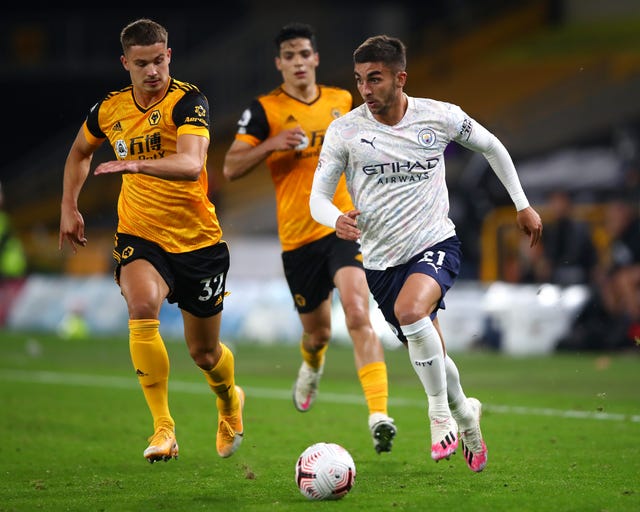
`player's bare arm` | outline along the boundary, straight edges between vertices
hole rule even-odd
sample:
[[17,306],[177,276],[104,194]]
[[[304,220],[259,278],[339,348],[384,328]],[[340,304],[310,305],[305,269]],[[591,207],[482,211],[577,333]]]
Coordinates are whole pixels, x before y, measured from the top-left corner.
[[192,134],[183,134],[177,138],[177,152],[164,158],[152,160],[115,160],[102,163],[96,167],[94,174],[99,175],[117,173],[140,173],[168,180],[194,181],[198,179],[205,164],[209,141],[206,137]]
[[517,223],[519,227],[530,239],[530,247],[534,246],[540,241],[542,233],[543,227],[541,219],[538,213],[530,206],[517,212]]
[[266,139],[257,146],[252,146],[244,141],[236,140],[233,142],[225,156],[223,171],[225,178],[231,181],[239,178],[249,173],[272,153],[275,151],[287,151],[295,149],[305,138],[305,133],[300,126],[284,130],[274,136]]
[[336,235],[340,238],[353,241],[357,240],[361,237],[361,232],[357,225],[357,217],[361,212],[358,210],[351,210],[338,217],[335,228],[336,228]]
[[77,253],[77,245],[85,246],[87,242],[84,230],[85,224],[82,216],[78,208],[78,197],[89,173],[93,154],[98,146],[91,145],[86,139],[81,127],[70,150],[65,163],[63,183],[63,193],[61,203],[61,212],[59,236],[59,250],[63,248],[65,241],[69,243],[74,253]]

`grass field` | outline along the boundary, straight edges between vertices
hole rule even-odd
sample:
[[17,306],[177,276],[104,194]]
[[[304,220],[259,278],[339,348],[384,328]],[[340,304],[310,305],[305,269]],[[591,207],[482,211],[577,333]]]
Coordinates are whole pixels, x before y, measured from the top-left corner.
[[[515,359],[491,353],[454,354],[468,394],[479,397],[485,405],[482,427],[489,450],[489,464],[481,474],[469,472],[460,453],[436,465],[430,458],[426,400],[403,349],[387,351],[390,386],[390,411],[399,429],[392,453],[375,454],[366,424],[367,414],[348,346],[331,346],[317,404],[309,413],[300,414],[292,407],[290,389],[299,364],[298,347],[235,344],[237,380],[246,390],[245,439],[241,449],[230,459],[220,459],[215,452],[215,401],[198,369],[191,363],[183,342],[167,341],[172,363],[170,398],[180,446],[179,460],[149,465],[141,455],[151,431],[150,416],[130,365],[127,338],[65,341],[49,335],[0,332],[0,511],[248,511],[340,510],[345,511],[640,511],[640,355],[566,355]],[[303,448],[317,441],[337,442],[351,451],[357,466],[356,483],[350,494],[338,502],[311,502],[299,493],[294,482],[294,464]]]

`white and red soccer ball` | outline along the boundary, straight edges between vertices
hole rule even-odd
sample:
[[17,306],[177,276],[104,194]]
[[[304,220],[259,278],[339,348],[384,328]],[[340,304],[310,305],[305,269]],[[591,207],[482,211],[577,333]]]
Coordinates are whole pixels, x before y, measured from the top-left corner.
[[345,448],[335,443],[320,442],[312,445],[305,449],[299,457],[295,469],[295,477],[296,483],[301,493],[310,500],[336,500],[345,496],[354,485],[356,476],[356,468],[353,458]]

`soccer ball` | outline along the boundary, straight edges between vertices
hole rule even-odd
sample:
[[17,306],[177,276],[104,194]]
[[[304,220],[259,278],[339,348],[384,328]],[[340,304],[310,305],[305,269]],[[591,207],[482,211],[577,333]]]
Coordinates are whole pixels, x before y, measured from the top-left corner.
[[296,464],[295,473],[296,483],[301,493],[310,500],[336,500],[345,496],[354,485],[356,476],[356,468],[353,458],[345,448],[335,443],[320,442],[312,445],[305,449],[299,457]]

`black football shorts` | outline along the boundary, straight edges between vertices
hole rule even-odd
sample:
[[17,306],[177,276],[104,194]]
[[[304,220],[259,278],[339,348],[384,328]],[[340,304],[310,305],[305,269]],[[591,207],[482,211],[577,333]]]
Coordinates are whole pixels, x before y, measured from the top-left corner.
[[184,253],[168,253],[158,245],[142,238],[122,233],[116,233],[113,255],[116,262],[115,275],[116,282],[119,282],[120,267],[138,259],[144,259],[150,262],[163,278],[171,290],[167,298],[169,303],[176,303],[178,307],[198,317],[210,317],[222,311],[225,294],[226,279],[230,263],[229,251],[226,242],[222,241],[215,245]]
[[340,239],[333,233],[320,239],[290,251],[283,251],[282,258],[285,276],[294,301],[295,307],[299,314],[314,311],[329,295],[335,286],[333,279],[336,272],[341,268],[348,266],[354,266],[362,268],[362,257],[359,244],[357,242]]

